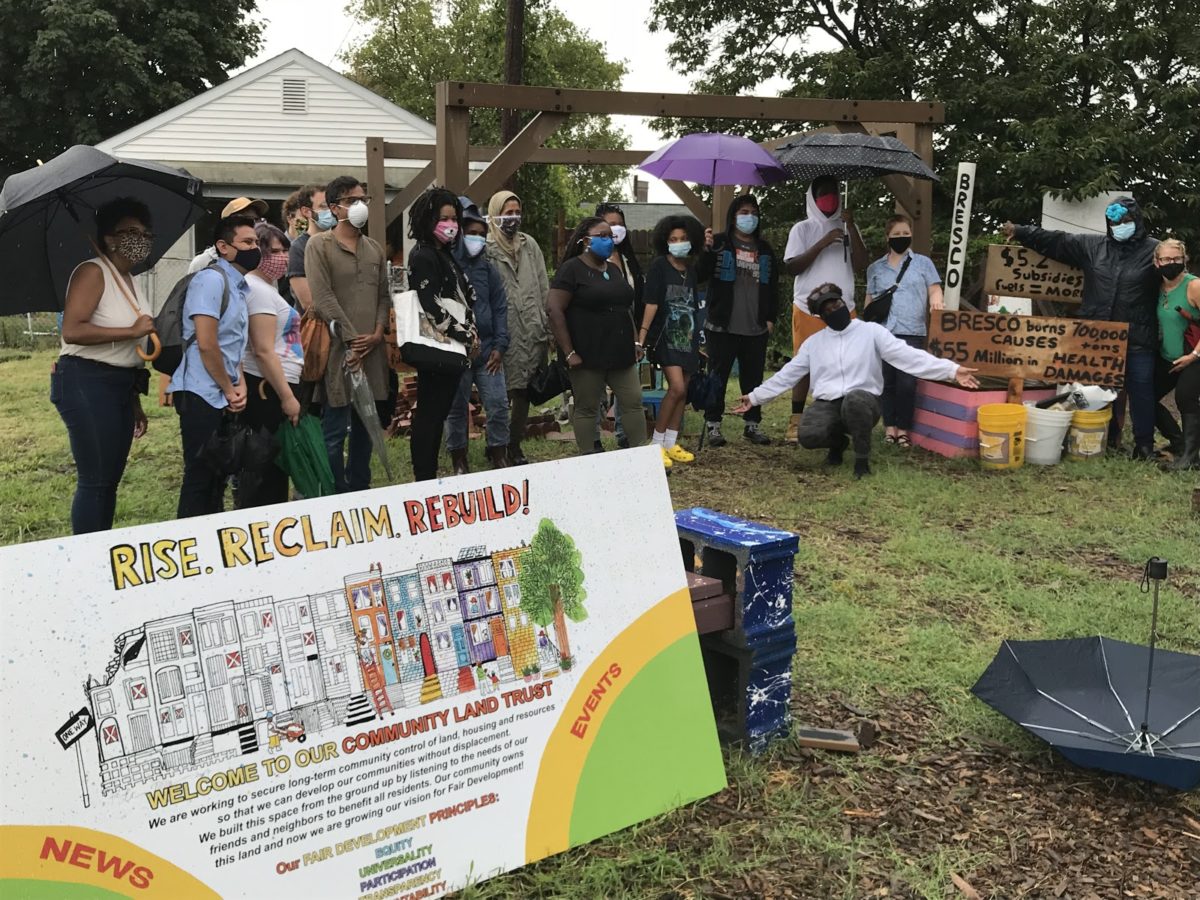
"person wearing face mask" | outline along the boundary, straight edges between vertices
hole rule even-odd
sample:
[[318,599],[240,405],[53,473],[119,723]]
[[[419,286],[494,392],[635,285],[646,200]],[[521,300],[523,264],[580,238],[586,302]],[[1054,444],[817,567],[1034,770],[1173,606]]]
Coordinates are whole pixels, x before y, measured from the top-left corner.
[[[303,353],[300,341],[300,316],[275,289],[288,264],[288,238],[277,227],[264,222],[255,226],[262,257],[258,267],[247,274],[248,345],[243,367],[246,379],[247,401],[243,421],[250,428],[264,428],[273,434],[285,419],[296,425],[301,415],[300,376],[303,365]],[[243,508],[283,502],[289,499],[287,473],[272,462],[261,471],[243,472],[238,481],[237,506]]]
[[469,400],[472,385],[476,386],[486,414],[486,436],[487,458],[493,468],[508,467],[509,424],[508,401],[502,357],[509,345],[507,322],[507,299],[503,282],[495,266],[487,260],[485,253],[487,228],[486,219],[469,197],[460,196],[463,232],[459,241],[453,245],[453,255],[471,283],[475,297],[473,312],[480,348],[470,367],[462,376],[446,422],[446,445],[456,474],[468,473]]
[[311,307],[311,295],[304,263],[304,256],[308,242],[313,235],[330,230],[336,223],[336,219],[325,202],[325,185],[309,184],[300,188],[297,193],[297,217],[307,223],[289,248],[288,255],[287,277],[294,304],[302,313]]
[[1188,257],[1184,243],[1175,239],[1168,239],[1159,243],[1155,250],[1155,264],[1160,280],[1160,294],[1156,305],[1160,337],[1160,379],[1157,393],[1160,398],[1171,390],[1175,390],[1175,401],[1182,418],[1182,444],[1173,461],[1163,467],[1168,470],[1180,471],[1200,468],[1200,342],[1189,346],[1186,340],[1186,329],[1193,323],[1200,322],[1200,279],[1187,271]]
[[[1120,197],[1106,208],[1104,234],[1077,234],[1006,223],[1002,226],[1004,236],[1051,258],[1084,271],[1082,301],[1077,314],[1084,319],[1129,323],[1129,338],[1125,374],[1125,390],[1133,423],[1135,459],[1153,459],[1156,406],[1154,380],[1158,343],[1155,307],[1161,280],[1154,265],[1154,253],[1158,241],[1147,234],[1141,209],[1132,197]],[[1110,433],[1110,444],[1120,445],[1119,411],[1125,406],[1123,396],[1114,403],[1114,429]]]
[[[867,267],[866,306],[882,295],[891,297],[890,308],[884,326],[907,345],[923,349],[927,330],[927,311],[942,310],[943,296],[940,277],[931,259],[911,251],[912,219],[901,214],[888,219],[885,228],[889,252]],[[912,425],[916,392],[916,378],[885,362],[882,408],[886,442],[910,448],[909,430]]]
[[611,389],[621,405],[624,429],[632,447],[645,444],[645,421],[637,364],[644,350],[637,341],[632,316],[634,293],[619,268],[609,261],[614,247],[610,225],[599,217],[583,218],[569,240],[567,250],[551,284],[547,300],[550,322],[560,354],[568,369],[574,401],[573,428],[580,453],[596,453],[596,417],[606,389]]
[[646,348],[650,359],[661,367],[667,384],[667,391],[661,402],[651,442],[660,447],[664,467],[694,461],[694,455],[678,445],[677,441],[686,403],[688,378],[699,369],[699,330],[696,326],[699,310],[696,273],[693,262],[704,244],[704,229],[694,217],[673,215],[661,219],[655,227],[652,243],[657,255],[651,264],[646,278],[645,309],[640,325],[639,340]]
[[[247,395],[242,363],[248,338],[247,282],[246,273],[259,267],[262,257],[253,220],[242,215],[220,220],[213,238],[218,260],[194,276],[188,285],[182,309],[184,350],[179,366],[172,375],[168,390],[179,418],[184,467],[177,512],[179,518],[222,512],[226,479],[201,458],[203,447],[219,428],[226,413],[239,413],[245,408]],[[222,311],[223,297],[229,301]]]
[[[788,274],[793,276],[792,336],[793,354],[797,352],[804,341],[825,327],[819,318],[808,313],[807,298],[816,286],[828,282],[837,283],[843,292],[844,301],[853,315],[855,310],[854,295],[856,273],[862,273],[867,266],[868,252],[853,219],[851,211],[842,207],[839,181],[831,176],[822,176],[813,180],[806,194],[807,217],[791,227],[784,253],[784,261]],[[809,394],[809,379],[803,378],[794,387],[792,397],[792,412],[785,438],[788,443],[798,443],[797,428]]]
[[144,311],[143,300],[131,271],[150,256],[153,239],[149,209],[136,199],[120,198],[101,206],[96,213],[96,243],[102,255],[77,265],[68,282],[62,322],[60,356],[52,368],[50,398],[66,425],[77,472],[77,484],[71,508],[72,532],[79,535],[112,528],[118,486],[126,465],[132,440],[145,434],[148,423],[137,395],[148,393],[148,373],[137,351],[142,338],[154,331],[154,319]]
[[503,190],[493,194],[488,203],[488,224],[487,259],[498,269],[504,284],[508,306],[509,347],[504,356],[503,363],[510,404],[510,428],[509,461],[513,466],[528,463],[521,446],[529,414],[528,383],[536,369],[547,360],[549,332],[546,304],[549,282],[543,252],[531,236],[521,231],[522,201],[510,191]]
[[363,371],[376,402],[387,400],[389,365],[383,335],[392,305],[384,250],[376,240],[361,233],[368,219],[368,198],[363,184],[351,176],[338,176],[326,186],[325,199],[337,222],[333,228],[310,236],[305,249],[304,265],[314,313],[333,331],[325,374],[317,389],[315,400],[322,404],[322,427],[337,492],[365,490],[370,487],[372,446],[366,426],[351,407],[346,369]]
[[[245,197],[238,197],[228,202],[222,209],[220,218],[224,219],[236,216],[249,217],[253,220],[263,219],[268,214],[268,204],[262,200],[255,200]],[[211,245],[195,256],[189,264],[186,274],[192,274],[206,268],[220,257],[215,246]]]
[[[620,269],[635,292],[634,307],[634,321],[639,324],[642,320],[644,311],[643,295],[646,279],[642,271],[631,241],[627,240],[628,232],[622,208],[617,203],[603,202],[596,207],[595,216],[604,219],[611,227],[615,246],[610,261]],[[613,403],[615,434],[618,448],[624,449],[630,446],[623,429],[619,404],[614,396]],[[602,403],[598,416],[598,434],[602,433],[600,427],[607,410]],[[598,443],[596,449],[604,449]]]
[[[417,243],[410,255],[408,281],[432,327],[466,346],[473,364],[479,354],[479,343],[473,309],[478,305],[471,282],[454,255],[462,227],[462,208],[457,196],[444,188],[435,187],[428,190],[415,201],[410,212],[409,234]],[[410,434],[413,473],[416,482],[437,478],[438,458],[445,424],[466,373],[417,369],[417,403]],[[466,321],[459,321],[442,302],[442,298],[458,301],[466,308]]]
[[[724,409],[725,386],[735,361],[738,365],[741,390],[745,394],[761,383],[764,375],[767,343],[776,318],[778,265],[772,246],[760,236],[761,224],[759,205],[754,195],[745,194],[734,198],[727,211],[725,232],[714,237],[710,230],[705,232],[705,244],[697,265],[697,281],[708,281],[707,315],[704,327],[710,365],[718,375],[721,386],[719,397],[705,413],[708,443],[716,448],[727,443],[720,430]],[[743,434],[745,439],[760,446],[771,441],[761,429],[761,412],[755,407],[746,414]]]
[[880,396],[883,390],[883,366],[886,362],[920,379],[956,381],[967,388],[979,387],[972,370],[908,345],[880,325],[852,319],[839,285],[828,283],[817,287],[808,297],[809,310],[827,326],[804,342],[796,356],[767,382],[742,397],[734,412],[745,413],[788,391],[801,378],[809,375],[815,402],[806,409],[799,426],[799,443],[807,449],[828,448],[827,465],[841,465],[846,447],[852,444],[855,457],[854,478],[870,475],[869,458],[871,433],[880,416]]

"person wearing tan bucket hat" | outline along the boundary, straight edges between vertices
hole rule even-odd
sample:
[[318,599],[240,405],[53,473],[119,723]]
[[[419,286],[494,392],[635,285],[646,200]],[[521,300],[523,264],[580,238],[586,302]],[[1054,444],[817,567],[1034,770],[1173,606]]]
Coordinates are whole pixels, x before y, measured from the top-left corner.
[[[266,217],[268,210],[268,204],[264,200],[245,197],[238,197],[228,202],[221,212],[220,219],[224,220],[233,216],[244,216],[249,217],[257,221]],[[188,275],[205,268],[217,259],[218,255],[214,246],[209,246],[193,258],[188,268]]]

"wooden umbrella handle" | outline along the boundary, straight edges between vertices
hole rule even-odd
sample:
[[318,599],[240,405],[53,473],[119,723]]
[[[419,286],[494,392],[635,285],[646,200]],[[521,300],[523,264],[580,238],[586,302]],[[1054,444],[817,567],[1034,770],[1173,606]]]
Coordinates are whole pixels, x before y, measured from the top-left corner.
[[152,346],[152,351],[148,354],[143,350],[140,344],[137,348],[138,355],[143,361],[151,362],[158,358],[162,350],[162,345],[159,337],[156,332],[149,332],[148,337]]

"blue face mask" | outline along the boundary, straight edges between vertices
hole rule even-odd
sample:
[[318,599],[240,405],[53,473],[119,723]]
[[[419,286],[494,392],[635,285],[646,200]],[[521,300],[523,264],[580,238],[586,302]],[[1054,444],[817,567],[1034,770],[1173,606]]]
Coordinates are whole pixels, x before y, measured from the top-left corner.
[[688,256],[691,251],[691,243],[687,241],[668,244],[668,250],[671,255],[677,258],[683,258]]
[[751,214],[737,215],[735,222],[737,229],[744,234],[752,234],[757,230],[759,223],[759,216]]
[[473,258],[477,256],[484,250],[486,243],[486,238],[483,236],[467,234],[463,236],[463,243],[466,253]]
[[589,251],[600,260],[606,260],[612,255],[615,245],[613,238],[605,236],[591,236],[589,239]]
[[336,225],[336,217],[328,208],[318,211],[316,220],[318,227],[322,230],[328,230],[332,228]]
[[1113,238],[1118,241],[1126,241],[1132,237],[1136,230],[1136,223],[1130,223],[1114,224],[1111,229]]

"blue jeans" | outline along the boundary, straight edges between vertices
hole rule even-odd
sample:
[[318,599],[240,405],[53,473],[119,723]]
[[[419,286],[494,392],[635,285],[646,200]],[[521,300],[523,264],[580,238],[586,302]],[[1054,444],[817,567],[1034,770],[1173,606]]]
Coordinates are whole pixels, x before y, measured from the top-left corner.
[[467,448],[469,431],[467,418],[472,384],[476,385],[486,413],[486,444],[488,448],[506,447],[509,442],[509,418],[506,382],[503,370],[495,374],[489,373],[486,368],[486,357],[481,353],[473,362],[472,367],[463,373],[458,389],[446,421],[446,450],[461,450]]
[[50,398],[67,427],[71,450],[77,468],[77,485],[71,509],[72,530],[75,535],[111,529],[114,518],[117,490],[125,468],[133,436],[135,403],[135,369],[124,369],[73,356],[58,358],[51,376]]
[[[335,483],[337,493],[365,490],[370,487],[372,446],[369,433],[357,414],[350,405],[335,407],[326,405],[322,410],[322,427],[327,452]],[[347,459],[346,447],[348,430],[349,434],[349,448]]]
[[1135,446],[1153,446],[1155,426],[1155,411],[1157,400],[1155,389],[1155,371],[1157,354],[1153,351],[1130,349],[1127,355],[1125,388],[1128,398]]

